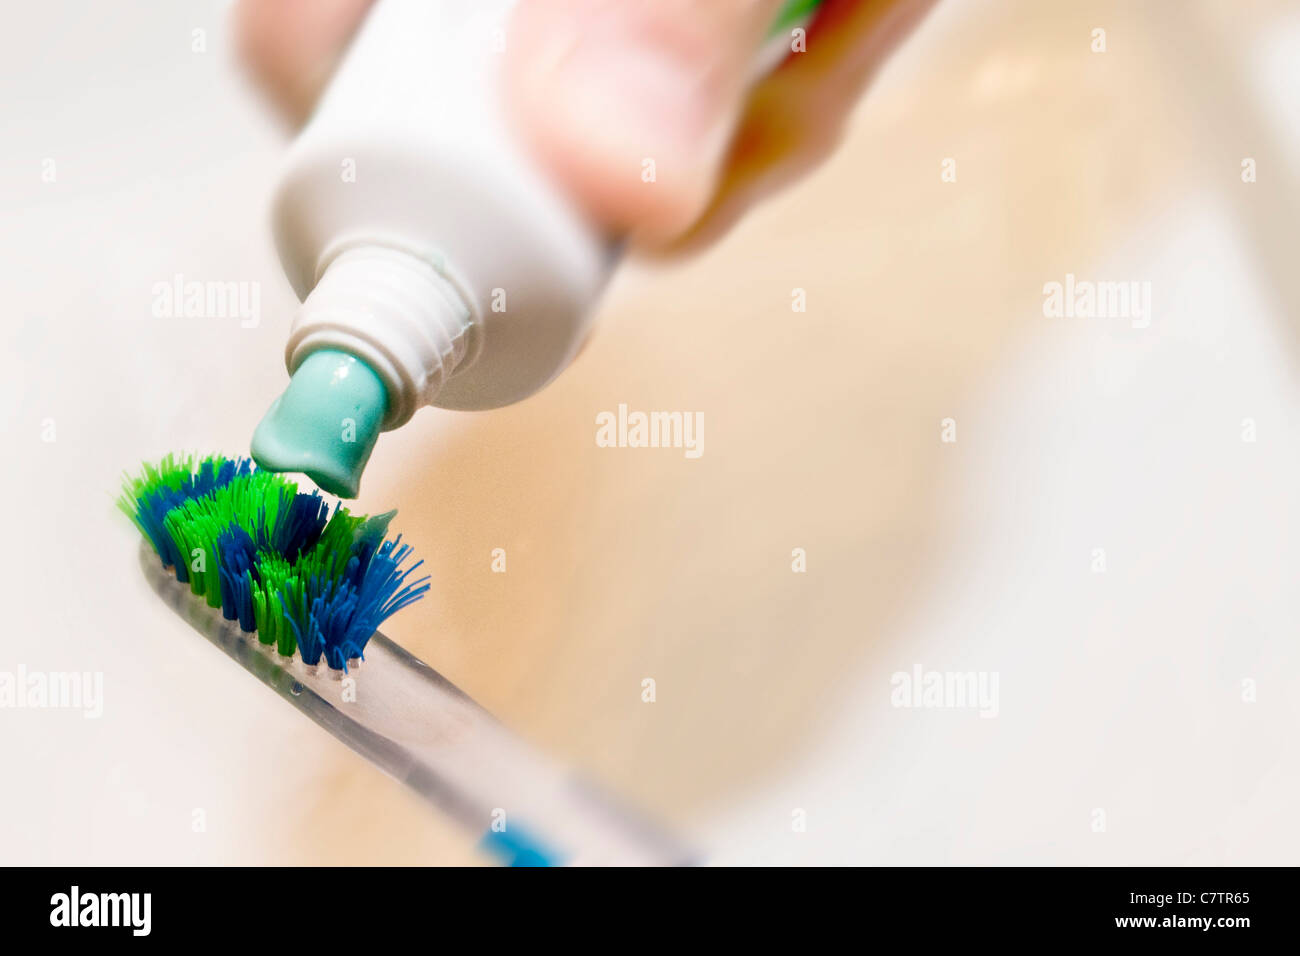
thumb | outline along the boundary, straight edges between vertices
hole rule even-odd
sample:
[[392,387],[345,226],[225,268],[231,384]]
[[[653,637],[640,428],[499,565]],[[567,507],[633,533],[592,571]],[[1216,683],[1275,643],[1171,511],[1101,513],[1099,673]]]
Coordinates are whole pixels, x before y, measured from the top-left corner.
[[781,0],[521,0],[513,14],[507,44],[506,97],[516,128],[560,184],[601,226],[653,242],[663,242],[689,227],[709,201],[744,100],[753,61]]

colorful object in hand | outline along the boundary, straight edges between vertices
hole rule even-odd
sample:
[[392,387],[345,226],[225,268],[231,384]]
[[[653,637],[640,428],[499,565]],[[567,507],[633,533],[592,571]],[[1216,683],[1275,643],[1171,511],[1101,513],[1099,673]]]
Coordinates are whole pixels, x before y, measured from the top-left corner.
[[423,562],[398,570],[412,549],[398,538],[384,540],[395,511],[371,517],[354,515],[338,504],[332,513],[319,492],[300,493],[295,482],[281,474],[255,469],[250,459],[169,455],[156,465],[145,464],[139,477],[126,477],[118,504],[151,543],[165,567],[174,567],[177,578],[247,632],[289,657],[297,650],[307,665],[317,665],[323,657],[330,668],[346,670],[348,662],[362,657],[366,642],[385,619],[422,597],[430,588],[428,576],[408,583],[408,578]]

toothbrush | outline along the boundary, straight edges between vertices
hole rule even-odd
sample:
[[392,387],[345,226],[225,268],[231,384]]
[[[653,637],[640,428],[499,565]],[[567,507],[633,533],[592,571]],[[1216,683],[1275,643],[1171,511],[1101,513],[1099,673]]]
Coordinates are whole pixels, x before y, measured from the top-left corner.
[[[170,457],[127,483],[120,505],[145,535],[139,558],[147,581],[163,601],[229,657],[346,745],[481,837],[480,847],[510,865],[672,865],[693,862],[684,846],[655,825],[624,808],[519,739],[447,679],[376,630],[357,637],[355,630],[398,610],[425,594],[428,579],[407,583],[419,564],[401,573],[397,569],[408,552],[398,541],[380,541],[393,514],[361,519],[338,507],[332,516],[318,493],[304,494],[285,476],[254,470],[246,459]],[[270,598],[285,610],[280,616],[246,594],[281,586]],[[249,567],[241,550],[245,535],[258,550]],[[329,573],[341,574],[342,586],[327,580]]]

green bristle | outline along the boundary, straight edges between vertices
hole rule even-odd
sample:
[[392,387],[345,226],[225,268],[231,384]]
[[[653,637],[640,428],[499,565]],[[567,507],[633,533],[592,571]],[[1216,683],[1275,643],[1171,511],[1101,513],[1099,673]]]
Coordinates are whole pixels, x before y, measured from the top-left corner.
[[[125,493],[133,498],[148,495],[165,486],[178,491],[184,480],[195,473],[195,455],[187,454],[179,457],[174,454],[168,454],[156,465],[144,463],[142,467],[142,474],[136,477],[125,475],[123,485]],[[216,460],[221,456],[208,456],[208,460]],[[133,509],[135,505],[133,500],[128,503]]]
[[237,524],[252,534],[264,523],[273,528],[280,511],[296,492],[296,484],[282,475],[266,471],[257,471],[250,474],[237,477],[205,497],[190,500],[168,512],[165,525],[179,553],[190,560],[190,582],[193,593],[205,597],[211,607],[221,606],[219,557],[216,546],[217,537],[232,524]]
[[294,570],[286,559],[273,553],[263,552],[257,556],[257,568],[261,581],[252,583],[254,611],[259,640],[264,644],[277,644],[281,653],[287,656],[292,654],[296,647],[295,637],[285,618],[280,596],[290,580],[296,578]]
[[309,609],[314,595],[342,579],[357,542],[367,541],[375,548],[380,543],[395,512],[371,517],[353,515],[345,508],[339,507],[331,517],[318,542],[293,565],[280,555],[261,551],[256,559],[260,582],[249,579],[259,640],[265,644],[276,644],[280,654],[292,655],[296,648],[295,634],[289,623],[290,618],[301,628],[307,627]]
[[277,625],[280,629],[278,636],[278,649],[281,654],[290,655],[296,648],[296,639],[294,631],[288,622],[291,618],[302,630],[308,626],[308,612],[311,602],[307,587],[303,579],[296,573],[287,577],[282,584],[277,596],[281,603],[281,615]]
[[216,538],[228,525],[201,510],[208,501],[200,500],[172,509],[165,518],[165,526],[179,553],[188,563],[189,581],[193,594],[205,597],[210,606],[219,608],[221,601],[220,594],[219,567]]
[[[141,475],[133,477],[128,474],[123,475],[122,493],[117,500],[117,505],[143,533],[148,533],[138,518],[139,500],[150,496],[164,486],[178,492],[185,480],[195,473],[196,457],[191,454],[180,456],[168,454],[157,465],[143,463]],[[208,456],[207,460],[218,460],[221,456]]]
[[[263,644],[271,644],[275,642],[275,632],[276,616],[267,613],[268,595],[263,584],[254,579],[253,573],[249,570],[245,576],[250,592],[254,610],[255,627],[258,639]],[[272,594],[271,601],[275,600]]]
[[302,580],[309,581],[314,577],[321,582],[336,580],[341,577],[351,555],[351,548],[356,539],[357,529],[366,522],[365,516],[354,516],[345,508],[339,507],[331,517],[317,544],[299,560],[297,567]]
[[332,517],[316,546],[302,557],[297,566],[302,580],[307,583],[315,579],[321,588],[327,583],[341,580],[357,543],[366,542],[376,549],[381,542],[396,511],[370,517],[351,515],[346,508],[339,508]]

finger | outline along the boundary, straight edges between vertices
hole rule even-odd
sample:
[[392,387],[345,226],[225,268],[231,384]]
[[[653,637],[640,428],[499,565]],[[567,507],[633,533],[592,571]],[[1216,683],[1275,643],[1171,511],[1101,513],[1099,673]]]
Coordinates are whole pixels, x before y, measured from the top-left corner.
[[507,103],[516,126],[560,183],[603,227],[659,239],[677,234],[698,216],[710,199],[744,98],[753,58],[781,0],[521,0],[512,17],[506,71]]
[[277,108],[293,123],[300,124],[307,118],[340,57],[374,0],[240,0],[234,12],[236,37],[240,52],[256,80]]
[[730,147],[718,189],[699,219],[683,234],[656,250],[675,253],[692,251],[721,237],[758,200],[803,176],[824,161],[841,139],[844,125],[866,87],[889,54],[908,37],[937,0],[826,0],[806,34],[806,52],[791,55],[776,72],[759,82],[751,92]]

